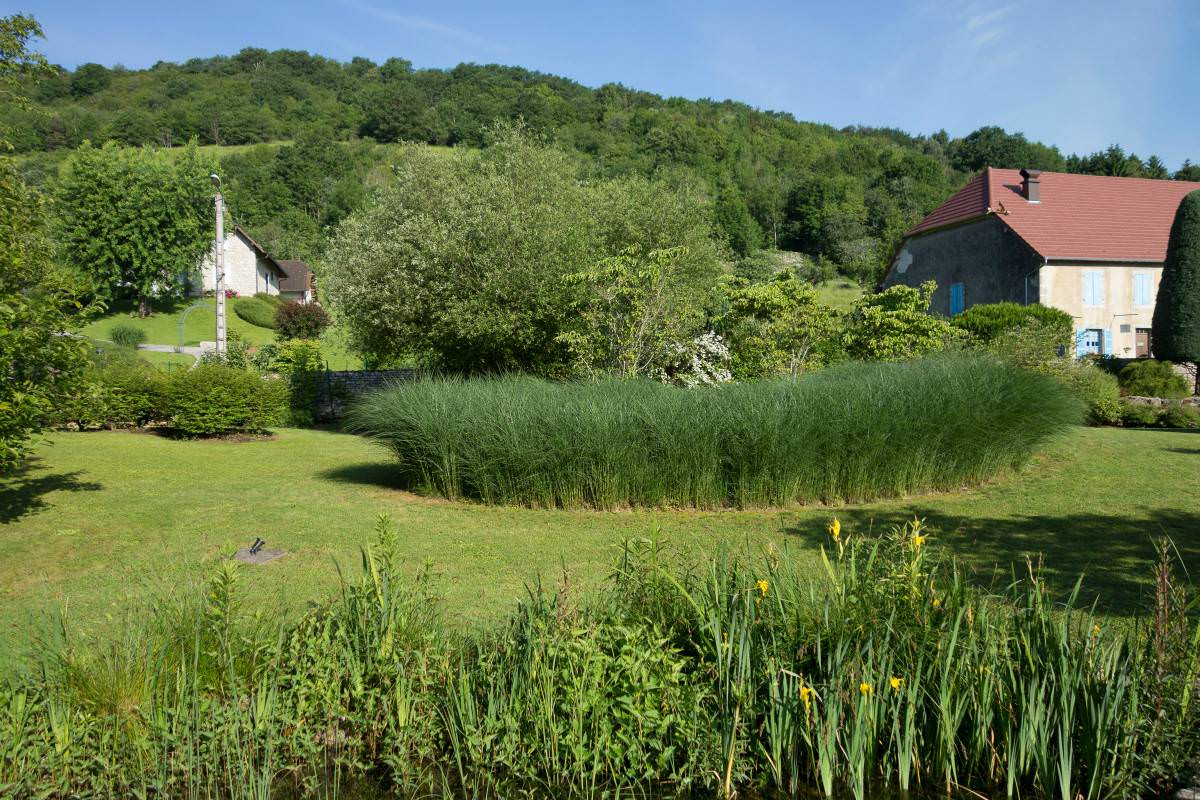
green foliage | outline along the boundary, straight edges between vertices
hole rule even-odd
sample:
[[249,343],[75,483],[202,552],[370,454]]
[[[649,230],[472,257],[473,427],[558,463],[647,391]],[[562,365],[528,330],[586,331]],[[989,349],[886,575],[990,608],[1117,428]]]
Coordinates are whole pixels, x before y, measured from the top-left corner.
[[312,425],[316,402],[326,364],[319,341],[308,339],[291,339],[261,346],[252,358],[252,366],[264,374],[276,374],[285,377],[289,390],[289,407],[288,424],[294,426]]
[[55,194],[58,233],[69,264],[91,279],[96,293],[112,299],[129,290],[138,300],[141,317],[150,313],[150,299],[181,296],[185,287],[181,277],[193,274],[212,238],[211,186],[208,175],[215,169],[191,144],[180,154],[122,148],[110,143],[98,149],[85,142],[67,161]]
[[796,377],[802,372],[821,366],[830,358],[838,322],[838,314],[818,302],[815,289],[799,280],[790,272],[784,272],[765,282],[752,283],[742,278],[734,278],[728,283],[727,298],[729,309],[718,322],[718,328],[729,343],[733,358],[733,375],[742,378],[786,376]]
[[146,340],[146,332],[142,328],[124,323],[119,323],[111,328],[109,334],[111,341],[120,347],[131,349],[135,349]]
[[1030,142],[1020,133],[1008,133],[997,126],[985,126],[973,132],[956,144],[953,150],[952,162],[955,168],[968,172],[977,172],[987,167],[1014,169],[1027,168],[1054,171],[1066,171],[1066,163],[1058,149],[1034,142]]
[[276,311],[280,307],[271,302],[263,300],[256,296],[238,297],[232,300],[233,309],[237,316],[247,322],[258,327],[269,329],[276,329]]
[[1200,190],[1189,194],[1180,203],[1171,230],[1152,323],[1152,340],[1156,357],[1178,362],[1200,363]]
[[374,203],[342,224],[325,257],[321,288],[354,350],[381,362],[417,356],[426,363],[459,371],[523,371],[552,376],[570,370],[573,358],[561,336],[576,324],[575,309],[587,296],[584,286],[566,280],[633,246],[645,253],[679,247],[671,278],[676,291],[696,296],[715,287],[719,266],[707,210],[686,190],[640,179],[581,180],[576,163],[562,151],[540,145],[523,129],[497,128],[493,145],[481,153],[457,152],[447,155],[416,148],[397,167],[395,177]]
[[95,358],[85,371],[77,389],[58,403],[53,415],[56,424],[86,430],[102,428],[112,429],[136,426],[162,420],[164,416],[164,398],[165,373],[153,365],[129,353],[117,351]]
[[1159,425],[1163,415],[1163,408],[1151,405],[1121,401],[1120,406],[1120,423],[1127,427],[1153,427]]
[[979,482],[1026,460],[1038,445],[1080,417],[1078,405],[1050,380],[990,360],[960,357],[929,359],[901,364],[846,364],[791,380],[752,382],[685,390],[648,381],[549,383],[526,378],[420,380],[368,395],[350,413],[349,424],[394,451],[405,483],[454,498],[464,496],[491,502],[563,507],[678,506],[767,506],[798,502],[868,499]]
[[274,326],[280,339],[318,339],[331,323],[328,313],[322,306],[316,303],[302,303],[294,301],[278,304],[274,315]]
[[931,280],[923,284],[919,289],[906,286],[894,286],[882,292],[866,295],[857,302],[848,316],[842,335],[842,345],[849,358],[869,361],[886,360],[902,360],[941,350],[963,338],[962,333],[947,320],[928,313],[935,285]]
[[752,215],[740,191],[733,187],[726,187],[717,196],[714,209],[716,230],[736,256],[745,257],[762,244],[762,232]]
[[253,372],[221,364],[203,363],[190,370],[168,373],[164,387],[164,410],[174,429],[186,436],[205,436],[238,433],[258,433],[282,422],[287,411],[287,385],[282,381],[264,378]]
[[1121,393],[1126,395],[1177,399],[1190,395],[1190,388],[1187,381],[1176,370],[1172,362],[1147,359],[1132,362],[1121,369],[1118,377]]
[[[71,280],[53,266],[45,230],[43,202],[18,177],[10,159],[0,157],[0,474],[10,473],[21,463],[27,451],[30,437],[40,431],[52,408],[75,389],[75,382],[86,361],[86,345],[84,340],[66,334],[78,327],[78,290]],[[0,64],[9,62],[7,52]]]
[[584,294],[577,302],[575,319],[557,339],[567,346],[577,370],[585,375],[656,376],[670,363],[679,344],[690,339],[703,322],[701,308],[705,300],[702,287],[695,286],[683,272],[688,257],[685,248],[673,248],[645,253],[636,245],[602,261],[593,269],[563,277],[566,283],[583,288]]
[[823,570],[812,576],[794,549],[725,550],[701,559],[682,558],[655,539],[624,542],[609,584],[580,597],[566,574],[553,592],[537,584],[500,627],[458,632],[444,619],[427,570],[409,570],[397,558],[397,533],[382,517],[357,577],[343,583],[335,601],[277,625],[244,610],[244,566],[224,560],[201,586],[177,592],[130,617],[119,643],[107,647],[63,634],[44,643],[31,669],[8,677],[0,702],[0,779],[14,796],[315,796],[377,790],[376,780],[396,796],[515,797],[842,795],[860,800],[887,792],[967,790],[982,796],[1058,797],[1166,796],[1200,756],[1200,632],[1163,540],[1159,542],[1153,602],[1128,625],[1106,626],[1074,602],[1054,603],[1044,574],[1032,565],[998,589],[977,588],[918,519],[867,539],[833,521],[820,547]]
[[1012,302],[974,305],[951,318],[951,324],[969,333],[982,342],[991,342],[1001,335],[1035,321],[1042,323],[1043,328],[1053,328],[1062,347],[1067,347],[1073,335],[1073,325],[1071,316],[1061,310],[1036,304],[1024,305]]
[[1193,429],[1200,427],[1200,408],[1178,404],[1171,404],[1164,407],[1160,422],[1162,426],[1168,428]]

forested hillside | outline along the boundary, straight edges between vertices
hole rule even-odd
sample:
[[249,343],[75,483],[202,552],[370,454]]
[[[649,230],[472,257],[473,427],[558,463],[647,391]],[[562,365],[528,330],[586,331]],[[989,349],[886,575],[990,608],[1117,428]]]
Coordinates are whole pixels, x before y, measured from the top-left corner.
[[[194,59],[182,64],[161,62],[144,71],[85,64],[72,71],[60,69],[27,87],[32,106],[0,108],[0,118],[22,159],[27,179],[36,184],[54,180],[60,153],[88,141],[172,147],[194,139],[209,145],[277,144],[269,147],[218,150],[235,214],[283,256],[318,258],[330,228],[361,204],[395,149],[377,145],[398,142],[485,147],[488,127],[497,120],[522,120],[529,129],[580,156],[581,169],[603,176],[641,174],[700,187],[713,201],[714,222],[736,255],[744,255],[761,246],[798,250],[865,281],[878,272],[901,233],[984,165],[1172,178],[1158,158],[1141,159],[1115,146],[1101,153],[1077,157],[997,128],[983,128],[959,140],[939,132],[924,137],[889,129],[835,128],[733,102],[668,98],[612,84],[593,89],[563,78],[512,67],[463,64],[450,70],[418,69],[398,57],[379,65],[361,57],[343,63],[297,51],[246,49],[234,56]],[[1187,164],[1174,176],[1197,179],[1200,168]]]

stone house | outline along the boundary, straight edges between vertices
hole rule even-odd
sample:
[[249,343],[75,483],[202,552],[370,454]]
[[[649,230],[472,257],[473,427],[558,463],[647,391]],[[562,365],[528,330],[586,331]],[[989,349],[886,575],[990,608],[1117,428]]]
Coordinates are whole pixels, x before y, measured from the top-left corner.
[[[312,272],[303,261],[275,259],[240,226],[235,226],[232,236],[226,236],[224,253],[225,287],[241,296],[250,296],[260,293],[278,295],[305,303],[315,301],[316,295]],[[201,277],[200,284],[192,286],[192,294],[197,295],[215,291],[216,282],[213,252],[209,252],[202,261],[199,268]]]
[[930,279],[937,283],[931,311],[952,316],[975,304],[1007,301],[1056,307],[1073,316],[1078,354],[1095,353],[1127,358],[1151,355],[1150,327],[1170,229],[1180,201],[1200,183],[988,168],[907,232],[883,280],[883,288],[899,284],[917,286]]

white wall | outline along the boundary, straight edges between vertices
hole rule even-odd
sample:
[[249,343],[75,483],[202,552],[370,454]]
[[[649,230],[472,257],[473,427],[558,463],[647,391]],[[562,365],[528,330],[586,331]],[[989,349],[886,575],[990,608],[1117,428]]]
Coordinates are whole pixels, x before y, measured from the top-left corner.
[[[273,295],[279,294],[279,273],[269,261],[260,257],[245,239],[236,233],[226,236],[224,260],[226,283],[226,288],[234,291],[240,296],[249,296],[262,292]],[[211,251],[204,259],[200,266],[202,278],[200,292],[215,292],[215,271]]]

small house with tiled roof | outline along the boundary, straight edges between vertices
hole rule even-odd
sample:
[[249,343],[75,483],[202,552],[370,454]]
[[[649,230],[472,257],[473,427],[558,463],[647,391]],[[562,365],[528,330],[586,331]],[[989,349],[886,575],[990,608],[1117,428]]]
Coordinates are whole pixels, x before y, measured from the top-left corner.
[[1150,327],[1170,229],[1182,197],[1200,188],[1200,183],[988,168],[907,232],[885,276],[883,287],[899,284],[917,286],[930,279],[937,283],[931,311],[955,315],[971,305],[1007,301],[1056,307],[1070,314],[1075,322],[1077,352],[1128,357],[1151,355]]
[[[261,293],[281,296],[286,299],[307,303],[315,301],[316,293],[313,274],[303,261],[276,259],[239,225],[234,228],[233,235],[225,238],[225,287],[240,296],[249,296]],[[201,282],[193,286],[192,295],[215,292],[216,281],[213,255],[211,250],[200,263]]]

